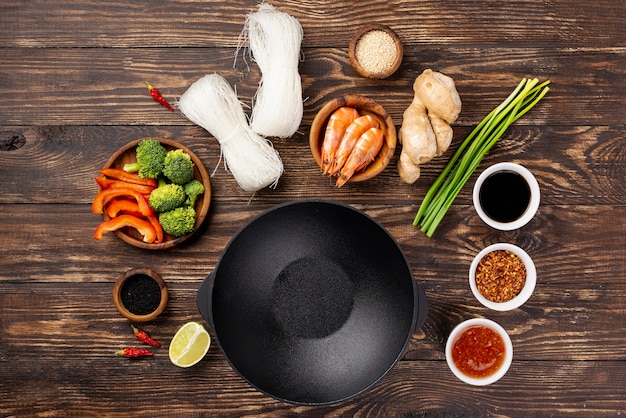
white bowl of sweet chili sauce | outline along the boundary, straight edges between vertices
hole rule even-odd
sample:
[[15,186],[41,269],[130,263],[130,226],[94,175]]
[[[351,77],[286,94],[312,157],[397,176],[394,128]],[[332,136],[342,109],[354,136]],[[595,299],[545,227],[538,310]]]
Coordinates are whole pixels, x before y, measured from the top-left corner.
[[532,258],[522,249],[515,245],[507,243],[497,243],[487,247],[477,254],[470,265],[469,276],[469,284],[472,292],[477,300],[485,307],[498,311],[508,311],[520,307],[529,299],[535,289],[537,278],[536,269]]
[[488,319],[482,318],[474,318],[465,321],[456,326],[450,334],[446,344],[445,353],[447,364],[454,375],[462,381],[475,386],[482,386],[492,384],[504,376],[512,363],[513,351],[511,340],[507,332],[498,324]]

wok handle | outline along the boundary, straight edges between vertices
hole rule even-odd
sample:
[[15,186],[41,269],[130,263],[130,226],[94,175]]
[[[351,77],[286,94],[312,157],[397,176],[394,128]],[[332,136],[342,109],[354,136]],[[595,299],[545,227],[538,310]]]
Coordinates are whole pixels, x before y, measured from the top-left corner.
[[428,300],[422,285],[421,286],[418,282],[417,287],[418,308],[417,319],[414,332],[415,331],[419,330],[424,323],[427,317],[428,311]]
[[198,290],[197,297],[197,306],[199,311],[204,319],[213,327],[212,306],[212,296],[214,284],[214,272],[212,272],[204,279],[200,286]]

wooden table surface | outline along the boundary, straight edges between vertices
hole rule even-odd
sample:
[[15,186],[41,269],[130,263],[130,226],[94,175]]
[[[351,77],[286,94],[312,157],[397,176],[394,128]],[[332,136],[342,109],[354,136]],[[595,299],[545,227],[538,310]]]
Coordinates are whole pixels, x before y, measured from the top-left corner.
[[[474,416],[613,416],[626,414],[626,54],[626,3],[605,0],[519,1],[274,1],[273,6],[298,18],[304,30],[301,70],[305,114],[298,132],[290,138],[272,140],[286,167],[277,187],[252,194],[243,191],[219,163],[220,148],[215,138],[176,112],[168,112],[148,97],[145,81],[150,81],[173,103],[200,76],[217,71],[235,86],[243,103],[250,104],[260,78],[258,66],[234,59],[246,14],[257,9],[255,0],[111,2],[72,0],[0,1],[0,358],[0,416],[140,416],[195,415],[264,416],[291,415],[441,417]],[[166,347],[177,328],[189,320],[203,321],[195,305],[198,285],[213,269],[228,240],[252,217],[280,203],[303,199],[327,199],[351,205],[378,220],[404,249],[416,281],[424,286],[430,303],[427,321],[413,336],[402,360],[374,388],[344,403],[320,407],[293,406],[261,394],[232,370],[216,342],[200,364],[185,370],[170,364]],[[450,151],[423,167],[423,176],[413,186],[402,183],[396,169],[399,149],[387,170],[373,180],[336,189],[318,170],[308,149],[308,133],[315,114],[327,100],[346,94],[364,94],[382,103],[398,127],[412,98],[412,81],[427,67],[454,77],[463,103]],[[172,137],[193,149],[212,173],[212,202],[206,226],[193,241],[170,250],[157,252],[130,247],[111,234],[96,242],[91,234],[102,218],[91,213],[90,202],[98,190],[93,179],[109,156],[128,141],[148,136]],[[542,192],[540,211],[529,224],[511,233],[492,230],[479,219],[470,201],[475,172],[430,240],[410,223],[425,193],[461,141],[477,123],[511,92],[523,76],[551,80],[551,90],[541,103],[517,122],[482,161],[479,171],[498,161],[519,162],[536,175]],[[469,263],[482,248],[497,241],[518,244],[534,258],[538,272],[537,290],[523,307],[503,314],[483,308],[471,295],[467,279]],[[491,386],[473,387],[458,381],[446,366],[443,349],[452,326],[471,317],[486,317],[501,323],[512,337],[515,360],[506,376]],[[128,321],[116,311],[111,296],[114,280],[128,268],[146,265],[161,273],[169,285],[170,300],[165,313],[144,328],[165,344],[150,360],[132,361],[112,355],[118,348],[135,344]],[[349,64],[347,47],[352,33],[369,22],[391,26],[404,42],[404,62],[395,76],[383,81],[363,79]]]

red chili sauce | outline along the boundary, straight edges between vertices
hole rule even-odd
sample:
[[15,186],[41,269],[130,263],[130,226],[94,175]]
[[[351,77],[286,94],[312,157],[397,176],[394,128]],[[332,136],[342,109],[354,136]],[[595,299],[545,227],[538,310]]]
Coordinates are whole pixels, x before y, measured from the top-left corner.
[[479,325],[470,327],[461,334],[454,343],[452,349],[452,359],[457,368],[465,375],[475,378],[482,378],[487,377],[493,374],[502,366],[505,356],[505,347],[504,342],[500,335],[489,327]]

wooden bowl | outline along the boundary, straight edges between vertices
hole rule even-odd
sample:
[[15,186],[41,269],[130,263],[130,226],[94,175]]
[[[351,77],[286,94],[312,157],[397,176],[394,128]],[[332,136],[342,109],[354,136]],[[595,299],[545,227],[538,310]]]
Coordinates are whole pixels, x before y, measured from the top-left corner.
[[[194,178],[202,182],[204,186],[205,190],[204,194],[198,197],[195,203],[196,219],[193,231],[189,233],[179,237],[172,236],[168,234],[164,235],[163,243],[147,243],[143,241],[143,236],[132,228],[124,228],[114,231],[115,235],[123,241],[136,247],[153,250],[165,249],[170,248],[182,243],[191,237],[199,228],[203,223],[207,215],[211,199],[211,188],[209,175],[202,161],[189,148],[178,142],[170,139],[153,137],[148,138],[159,140],[164,147],[168,150],[177,149],[181,149],[190,156],[194,165]],[[136,147],[143,138],[133,141],[122,147],[111,156],[104,165],[105,168],[123,168],[124,164],[136,162]],[[103,217],[105,221],[110,219],[104,212]]]
[[[358,73],[364,77],[374,79],[383,79],[387,78],[396,72],[402,62],[403,56],[403,45],[400,39],[394,31],[387,26],[375,24],[371,24],[362,27],[358,29],[351,39],[349,46],[349,58],[353,67]],[[393,41],[396,51],[395,60],[388,66],[384,65],[385,69],[377,70],[369,67],[358,60],[357,46],[359,42],[364,36],[373,31],[381,31],[386,33]],[[371,52],[382,59],[379,49]]]
[[326,103],[317,114],[314,119],[311,128],[309,138],[310,148],[313,156],[318,165],[322,168],[321,150],[327,124],[330,117],[334,111],[343,106],[351,107],[357,109],[360,115],[370,115],[377,119],[384,136],[384,142],[382,147],[376,158],[362,171],[354,174],[347,182],[359,182],[371,179],[383,171],[393,157],[396,147],[397,140],[396,129],[390,116],[382,106],[372,99],[359,95],[347,95],[332,100]]
[[[134,322],[145,322],[153,320],[164,311],[168,301],[168,291],[167,286],[163,279],[158,273],[151,269],[146,267],[139,267],[128,270],[117,278],[113,290],[113,295],[114,305],[121,314],[128,319]],[[156,309],[151,312],[143,314],[139,313],[133,313],[124,305],[122,292],[127,281],[140,276],[146,276],[154,280],[160,290],[160,300]]]

